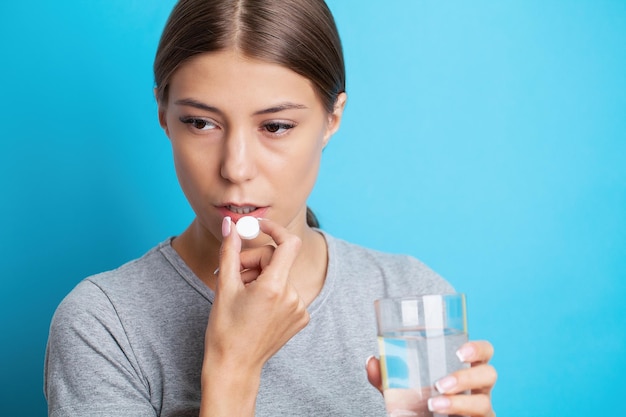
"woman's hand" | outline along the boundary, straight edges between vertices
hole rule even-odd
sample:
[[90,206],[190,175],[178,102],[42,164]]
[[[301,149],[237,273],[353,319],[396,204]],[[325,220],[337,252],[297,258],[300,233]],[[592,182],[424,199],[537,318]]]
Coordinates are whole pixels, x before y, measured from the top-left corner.
[[289,273],[301,246],[300,239],[272,221],[262,220],[259,227],[275,241],[277,247],[267,246],[241,252],[241,240],[229,218],[225,218],[223,225],[223,237],[215,299],[208,322],[205,340],[205,354],[202,372],[202,391],[201,416],[254,415],[254,406],[260,381],[261,370],[266,361],[309,322],[309,316],[304,303],[290,282]]
[[[491,402],[491,393],[497,378],[496,370],[488,363],[493,355],[493,347],[488,341],[470,341],[459,348],[459,356],[463,358],[463,362],[470,363],[472,367],[457,371],[437,381],[435,387],[442,395],[436,396],[429,399],[428,404],[430,410],[438,413],[470,416],[475,417],[495,417]],[[370,358],[367,362],[366,367],[368,378],[371,384],[382,392],[382,383],[379,362],[376,358]],[[471,395],[464,394],[465,391],[470,391]]]

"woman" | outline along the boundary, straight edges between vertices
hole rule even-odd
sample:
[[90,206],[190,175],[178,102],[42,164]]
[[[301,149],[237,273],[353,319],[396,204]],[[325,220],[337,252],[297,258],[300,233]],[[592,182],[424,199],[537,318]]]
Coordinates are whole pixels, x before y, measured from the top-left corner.
[[[181,235],[165,241],[138,260],[81,282],[59,306],[52,323],[46,362],[46,391],[50,415],[207,416],[380,416],[385,414],[377,359],[369,359],[364,370],[362,361],[377,350],[373,304],[375,298],[394,294],[451,292],[450,285],[414,258],[374,252],[339,240],[319,230],[305,203],[317,176],[322,150],[339,127],[346,101],[344,67],[340,42],[333,19],[323,0],[181,0],[175,7],[162,34],[154,65],[159,121],[171,142],[179,181],[197,217]],[[471,342],[461,348],[462,357],[473,366],[441,380],[439,387],[445,394],[432,399],[429,406],[440,413],[491,416],[490,392],[497,377],[488,362],[493,352],[488,342]],[[245,215],[260,218],[261,235],[244,242],[235,231],[235,223]],[[472,395],[457,394],[472,389]]]

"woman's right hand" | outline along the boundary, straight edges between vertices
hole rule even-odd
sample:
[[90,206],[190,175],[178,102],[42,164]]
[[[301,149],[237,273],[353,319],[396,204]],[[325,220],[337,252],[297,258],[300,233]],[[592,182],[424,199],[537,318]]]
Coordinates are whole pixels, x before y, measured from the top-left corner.
[[225,218],[222,227],[223,240],[220,255],[220,263],[214,301],[207,327],[205,341],[205,354],[202,372],[202,389],[201,416],[254,415],[254,406],[260,381],[261,370],[266,361],[272,356],[290,339],[308,324],[309,316],[304,303],[290,281],[289,272],[300,250],[301,240],[279,225],[269,220],[260,221],[261,231],[274,239],[276,247],[266,246],[241,252],[241,240],[229,218]]

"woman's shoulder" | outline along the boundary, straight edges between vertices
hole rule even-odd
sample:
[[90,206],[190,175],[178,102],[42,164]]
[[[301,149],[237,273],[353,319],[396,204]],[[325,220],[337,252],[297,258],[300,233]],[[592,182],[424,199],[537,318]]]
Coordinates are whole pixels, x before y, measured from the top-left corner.
[[409,271],[426,275],[437,274],[422,262],[416,258],[410,255],[386,252],[379,250],[370,248],[335,237],[325,232],[324,234],[330,250],[341,263],[359,269],[365,268],[370,269],[375,266],[378,269],[388,270]]
[[391,253],[373,249],[338,238],[325,233],[325,237],[328,243],[330,261],[341,276],[352,276],[355,281],[361,284],[382,285],[387,296],[403,295],[410,293],[448,293],[454,291],[453,287],[440,275],[420,260],[411,255]]
[[156,273],[172,268],[162,252],[169,244],[169,239],[154,247],[140,257],[125,263],[116,268],[89,276],[81,280],[64,298],[57,309],[57,313],[66,312],[71,315],[79,311],[87,311],[96,309],[102,311],[107,306],[114,304],[118,300],[126,298],[137,299],[136,295],[142,293],[144,294],[156,288],[154,283],[160,281],[161,285],[166,281],[161,279],[162,275]]
[[112,282],[119,280],[123,280],[126,286],[130,281],[146,279],[161,269],[166,268],[171,268],[171,263],[166,255],[171,248],[171,237],[150,249],[142,255],[123,264],[116,268],[93,275],[86,278],[88,280],[99,283]]

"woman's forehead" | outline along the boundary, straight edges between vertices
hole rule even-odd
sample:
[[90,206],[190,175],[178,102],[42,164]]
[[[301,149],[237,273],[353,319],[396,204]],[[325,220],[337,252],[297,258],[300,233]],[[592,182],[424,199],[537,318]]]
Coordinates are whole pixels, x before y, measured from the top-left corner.
[[248,57],[235,50],[224,51],[200,54],[183,63],[175,72],[170,82],[170,94],[174,95],[205,94],[215,96],[225,95],[230,96],[237,94],[250,98],[256,95],[269,96],[291,96],[307,101],[315,98],[315,93],[312,83],[307,78],[284,66]]

